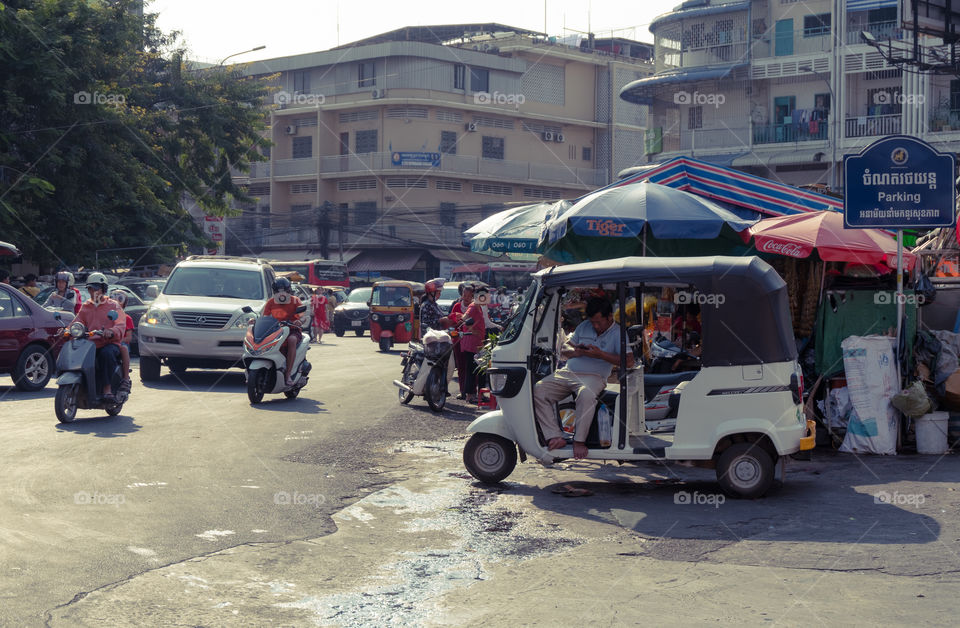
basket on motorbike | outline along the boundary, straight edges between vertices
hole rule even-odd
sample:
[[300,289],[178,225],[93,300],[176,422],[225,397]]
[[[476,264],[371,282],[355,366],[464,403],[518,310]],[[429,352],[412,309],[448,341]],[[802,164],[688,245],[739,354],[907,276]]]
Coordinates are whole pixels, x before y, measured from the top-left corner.
[[449,333],[439,330],[429,330],[422,339],[423,343],[424,353],[427,358],[435,358],[440,356],[450,349],[453,341]]

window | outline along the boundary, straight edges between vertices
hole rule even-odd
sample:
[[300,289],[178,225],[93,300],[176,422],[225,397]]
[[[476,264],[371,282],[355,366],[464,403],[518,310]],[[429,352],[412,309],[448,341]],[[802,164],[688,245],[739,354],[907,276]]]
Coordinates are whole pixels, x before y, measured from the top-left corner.
[[317,182],[310,182],[308,183],[290,183],[290,193],[295,194],[316,193],[318,188]]
[[375,129],[371,130],[355,131],[355,152],[359,154],[377,152],[378,142],[378,131]]
[[375,66],[374,62],[361,62],[358,66],[358,87],[371,87],[376,85],[375,78]]
[[339,134],[340,149],[339,154],[342,155],[349,155],[349,132],[343,132]]
[[582,147],[582,160],[587,161],[592,161],[592,147]]
[[17,298],[4,290],[0,289],[0,318],[10,318],[28,315],[23,305],[19,302]]
[[489,159],[504,159],[504,138],[500,137],[487,136],[483,136],[482,141],[482,158]]
[[476,92],[489,92],[489,69],[470,68],[471,82],[471,91]]
[[960,113],[960,80],[950,80],[950,108],[952,114]]
[[691,106],[688,110],[688,130],[702,129],[702,106]]
[[371,225],[375,223],[377,219],[377,202],[358,202],[355,204],[354,219],[354,225]]
[[814,95],[815,110],[825,114],[829,114],[831,103],[830,93],[820,93]]
[[435,185],[436,189],[439,190],[459,192],[462,191],[462,186],[461,182],[457,181],[437,179]]
[[457,147],[457,133],[453,131],[441,131],[440,148],[440,153],[455,155]]
[[867,108],[869,116],[888,115],[900,114],[902,109],[901,89],[898,85],[883,88],[867,89]]
[[455,64],[453,67],[453,88],[462,90],[465,89],[465,66],[461,64]]
[[292,156],[294,159],[311,158],[312,156],[312,137],[295,137],[293,140],[293,152]]
[[830,34],[831,18],[831,13],[825,13],[821,14],[804,16],[804,30],[803,34],[804,38],[821,36]]
[[443,226],[450,226],[452,227],[456,226],[456,203],[440,203],[440,224]]
[[303,93],[310,93],[310,74],[306,71],[294,71],[293,76],[294,92],[298,94]]

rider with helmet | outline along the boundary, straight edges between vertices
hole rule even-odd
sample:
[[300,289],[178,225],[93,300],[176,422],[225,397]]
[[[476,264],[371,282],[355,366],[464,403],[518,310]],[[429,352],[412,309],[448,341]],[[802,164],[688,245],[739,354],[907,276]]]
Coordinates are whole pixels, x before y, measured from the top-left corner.
[[67,271],[59,271],[55,277],[55,282],[56,288],[48,297],[43,306],[47,308],[58,309],[70,312],[75,315],[79,313],[83,302],[81,294],[74,286],[74,278],[73,274]]
[[[97,380],[103,383],[103,396],[105,400],[112,400],[111,379],[120,359],[120,346],[125,334],[125,315],[116,302],[107,296],[107,278],[101,273],[95,272],[88,275],[86,287],[90,297],[82,306],[74,321],[82,323],[90,331],[102,330],[103,334],[95,335],[90,339],[96,344],[96,358]],[[116,317],[112,321],[109,315],[111,311],[116,312]]]
[[273,283],[274,296],[268,300],[263,310],[263,316],[270,316],[279,321],[289,321],[293,324],[289,328],[290,332],[285,344],[280,350],[286,355],[285,385],[290,388],[294,383],[291,378],[297,347],[302,338],[299,315],[296,311],[301,305],[301,300],[294,295],[290,280],[285,277],[279,277]]
[[421,337],[425,335],[428,330],[433,329],[442,329],[443,325],[441,321],[445,316],[439,306],[436,302],[443,288],[444,282],[442,278],[429,280],[425,285],[425,293],[421,300],[420,309]]

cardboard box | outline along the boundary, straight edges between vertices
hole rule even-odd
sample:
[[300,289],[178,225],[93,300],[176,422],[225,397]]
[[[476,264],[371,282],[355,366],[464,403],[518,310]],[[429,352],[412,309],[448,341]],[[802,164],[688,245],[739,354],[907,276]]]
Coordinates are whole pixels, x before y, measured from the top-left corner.
[[946,392],[944,397],[943,404],[946,409],[960,411],[960,369],[949,376],[945,383]]

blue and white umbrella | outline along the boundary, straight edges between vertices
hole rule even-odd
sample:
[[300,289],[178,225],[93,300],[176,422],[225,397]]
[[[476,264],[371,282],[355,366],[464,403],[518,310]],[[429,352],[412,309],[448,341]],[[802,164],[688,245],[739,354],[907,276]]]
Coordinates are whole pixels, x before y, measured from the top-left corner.
[[495,255],[508,254],[514,257],[521,254],[537,258],[537,247],[541,229],[547,213],[555,207],[567,207],[571,204],[567,201],[551,201],[511,208],[497,213],[483,220],[464,232],[464,236],[469,239],[471,251]]

